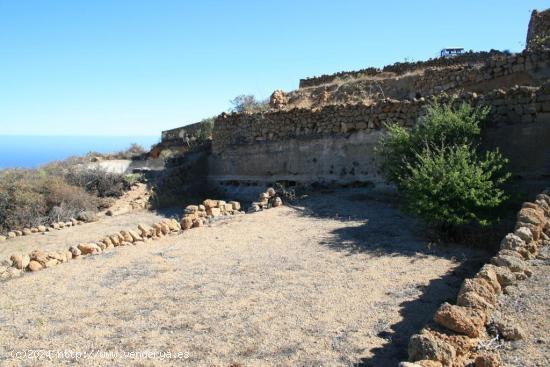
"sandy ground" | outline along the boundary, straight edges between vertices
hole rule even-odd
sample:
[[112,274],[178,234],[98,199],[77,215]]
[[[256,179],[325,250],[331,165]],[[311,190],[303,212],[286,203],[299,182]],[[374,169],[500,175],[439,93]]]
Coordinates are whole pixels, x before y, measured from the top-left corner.
[[148,211],[142,210],[118,216],[110,217],[103,217],[99,222],[87,223],[78,226],[42,233],[33,234],[10,239],[0,243],[0,259],[8,257],[14,252],[28,253],[35,249],[41,249],[45,251],[61,250],[65,250],[74,245],[85,242],[94,242],[99,240],[106,235],[115,233],[125,229],[135,229],[138,223],[143,223],[149,225],[160,221],[164,216]]
[[53,366],[75,364],[89,366],[162,366],[166,365],[225,366],[232,364],[247,366],[394,366],[406,357],[408,338],[429,320],[442,301],[454,299],[462,279],[476,271],[488,254],[457,246],[432,246],[416,234],[417,224],[389,204],[352,191],[341,191],[311,196],[295,208],[285,207],[236,217],[139,246],[124,247],[64,264],[0,284],[0,365]]
[[515,321],[525,332],[525,339],[512,342],[504,342],[499,345],[499,350],[505,366],[510,367],[520,366],[543,367],[550,366],[550,247],[544,247],[537,259],[530,261],[533,271],[532,277],[523,282],[519,282],[517,293],[512,296],[502,295],[501,300],[500,312]]

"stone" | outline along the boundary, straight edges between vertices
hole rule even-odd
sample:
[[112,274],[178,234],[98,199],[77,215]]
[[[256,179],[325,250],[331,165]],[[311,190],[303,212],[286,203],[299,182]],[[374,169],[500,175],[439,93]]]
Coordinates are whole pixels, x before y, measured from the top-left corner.
[[53,223],[49,226],[54,229],[59,229],[60,227],[58,223]]
[[489,304],[494,306],[496,303],[496,296],[495,292],[492,287],[487,281],[482,278],[474,278],[472,279],[465,279],[459,291],[457,302],[458,303],[462,295],[469,292],[474,292],[482,298]]
[[33,260],[40,263],[42,265],[44,265],[48,260],[47,254],[40,250],[36,249],[38,250],[34,250],[29,254],[30,260]]
[[160,222],[162,223],[159,223],[161,230],[162,234],[165,235],[169,234],[170,233],[170,229],[168,225],[166,223]]
[[21,270],[21,269],[25,269],[28,265],[30,261],[30,256],[26,254],[12,254],[10,257],[14,267]]
[[46,227],[43,225],[39,225],[37,228],[40,233],[42,233],[46,232]]
[[59,261],[56,259],[49,259],[44,265],[45,268],[49,268],[55,266],[59,264]]
[[150,227],[142,224],[138,224],[138,229],[142,237],[151,237],[153,234],[153,228]]
[[507,319],[502,319],[504,320],[499,320],[495,322],[495,326],[501,336],[506,340],[513,341],[523,339],[525,338],[525,331],[515,322],[511,320]]
[[12,267],[10,267],[8,268],[0,274],[0,279],[6,280],[21,276],[22,275],[22,271],[23,270]]
[[31,260],[28,265],[28,270],[32,272],[35,272],[43,269],[44,266],[40,263],[38,261],[32,260]]
[[2,235],[0,235],[0,242],[3,242],[8,238]]
[[[526,243],[518,236],[514,234],[510,233],[504,237],[500,244],[500,249],[516,250],[525,247]],[[524,232],[525,230],[529,231],[526,228],[522,227]],[[530,231],[529,232],[531,235]],[[532,234],[531,237],[532,239]]]
[[96,244],[102,251],[106,249],[107,249],[107,245],[102,241],[98,242]]
[[278,207],[283,205],[282,199],[280,197],[276,197],[273,201],[273,207]]
[[72,252],[70,250],[66,250],[65,253],[66,260],[68,261],[72,260],[73,256]]
[[516,283],[516,279],[514,275],[511,271],[511,270],[505,267],[499,267],[495,266],[493,269],[497,275],[497,279],[501,286],[502,287],[513,285]]
[[493,354],[489,354],[488,353],[476,356],[475,361],[475,367],[501,367],[502,363],[500,359],[497,355]]
[[196,205],[188,205],[185,209],[184,213],[187,214],[193,214],[199,211],[199,207]]
[[102,242],[105,244],[106,248],[110,248],[114,247],[114,245],[110,237],[106,237],[102,239]]
[[232,209],[238,211],[241,209],[241,206],[239,202],[235,201],[231,201],[228,203],[232,205]]
[[443,303],[434,316],[434,321],[452,331],[474,338],[479,336],[483,328],[486,316],[478,310],[449,304],[450,303]]
[[32,227],[31,229],[31,233],[38,233],[39,232],[37,228],[36,227]]
[[217,208],[218,206],[218,200],[207,199],[203,201],[203,205],[205,206],[206,210],[210,209],[211,208]]
[[261,210],[261,208],[259,204],[260,203],[252,203],[249,209],[248,210],[249,213],[257,212]]
[[537,206],[533,207],[526,207],[525,204],[533,204],[531,203],[524,203],[524,207],[518,212],[517,217],[517,222],[528,223],[533,224],[538,226],[543,225],[545,221],[544,214],[543,210]]
[[65,222],[65,227],[72,227],[73,225],[73,223],[69,221],[67,222]]
[[212,216],[215,217],[220,216],[221,214],[221,209],[219,208],[209,208],[208,210],[207,208],[207,213]]
[[13,231],[11,231],[7,233],[7,237],[9,238],[13,238],[17,237],[16,233]]
[[477,293],[472,291],[468,291],[460,294],[457,298],[457,305],[465,307],[469,307],[482,310],[488,311],[494,309],[494,305],[489,303]]
[[31,235],[32,233],[31,229],[29,228],[25,228],[22,230],[22,234],[25,235]]
[[515,230],[514,235],[521,239],[523,241],[528,244],[529,243],[533,241],[533,235],[529,229],[525,227],[520,227]]
[[101,249],[97,244],[93,243],[82,243],[84,244],[80,244],[77,246],[83,256],[84,255],[93,254],[101,252]]
[[224,204],[222,211],[227,212],[232,212],[233,210],[233,205],[229,203],[225,203],[227,204]]
[[281,90],[275,90],[271,95],[269,101],[269,105],[271,108],[278,109],[284,108],[288,103],[288,98],[285,93]]
[[503,255],[499,255],[492,258],[491,262],[497,266],[501,267],[505,267],[509,268],[513,272],[523,272],[527,268],[527,264],[522,260],[512,256]]
[[117,234],[109,236],[110,239],[114,246],[116,246],[120,245],[121,240],[120,239],[118,235],[119,234]]
[[143,241],[143,238],[139,234],[132,230],[129,230],[128,232],[132,239],[132,242],[139,241]]
[[73,258],[77,258],[78,257],[82,254],[79,248],[74,246],[71,246],[69,249],[70,253],[71,253]]
[[48,255],[48,259],[54,259],[58,261],[59,262],[64,262],[67,260],[62,252],[58,252],[54,251],[52,252],[48,252],[47,257]]
[[496,268],[494,265],[490,264],[485,264],[476,275],[475,277],[478,278],[482,278],[488,282],[495,292],[495,293],[499,294],[501,292],[502,288],[498,280],[497,274],[495,268]]
[[410,339],[408,348],[409,360],[413,361],[428,360],[433,360],[441,362],[444,364],[450,364],[455,359],[456,353],[455,349],[450,345],[438,338],[426,332],[413,335]]
[[269,198],[269,194],[267,193],[261,193],[259,197],[260,201],[264,200],[268,200]]
[[119,232],[122,235],[123,239],[123,241],[129,242],[133,242],[133,238],[132,237],[128,231],[123,230]]
[[17,237],[23,236],[23,232],[19,230],[15,230],[14,233],[15,233]]
[[189,217],[184,217],[181,221],[181,223],[180,223],[183,230],[187,230],[191,228],[192,228],[193,224],[193,218]]
[[74,218],[71,218],[69,219],[73,226],[79,225],[78,224],[78,220]]
[[58,224],[59,228],[64,228],[65,227],[65,223],[63,222],[59,222]]
[[204,224],[203,220],[199,218],[200,219],[197,219],[193,220],[193,224],[192,226],[193,228],[202,227]]
[[268,197],[274,197],[276,194],[276,192],[274,188],[271,187],[266,190],[266,195],[267,193]]

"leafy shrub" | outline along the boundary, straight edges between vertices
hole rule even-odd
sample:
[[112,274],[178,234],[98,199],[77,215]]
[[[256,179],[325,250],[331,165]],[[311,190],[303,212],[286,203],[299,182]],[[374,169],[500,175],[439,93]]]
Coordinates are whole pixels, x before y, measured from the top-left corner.
[[199,129],[196,135],[197,135],[197,141],[200,145],[201,144],[207,141],[211,138],[214,125],[215,117],[209,117],[211,118],[206,118],[200,121]]
[[239,95],[229,102],[234,106],[230,109],[234,112],[240,112],[238,113],[247,112],[251,113],[260,112],[264,112],[269,110],[269,105],[268,100],[258,101],[254,95]]
[[410,212],[417,215],[433,226],[448,231],[459,226],[473,223],[483,226],[496,222],[498,209],[508,198],[502,187],[510,175],[503,170],[507,161],[497,152],[478,153],[481,131],[480,127],[489,112],[488,108],[474,108],[464,103],[455,108],[450,104],[434,104],[428,107],[425,115],[413,129],[409,130],[396,125],[388,126],[388,134],[382,139],[378,150],[384,159],[383,170],[388,180],[395,183],[405,200],[405,208]]
[[408,174],[400,182],[400,186],[404,195],[406,208],[412,213],[424,219],[429,224],[446,229],[475,222],[483,226],[495,223],[498,216],[498,209],[507,196],[501,187],[510,175],[504,172],[504,167],[507,162],[498,151],[494,152],[486,152],[483,156],[479,156],[470,146],[463,145],[440,148],[429,148],[416,155],[416,163],[407,165]]

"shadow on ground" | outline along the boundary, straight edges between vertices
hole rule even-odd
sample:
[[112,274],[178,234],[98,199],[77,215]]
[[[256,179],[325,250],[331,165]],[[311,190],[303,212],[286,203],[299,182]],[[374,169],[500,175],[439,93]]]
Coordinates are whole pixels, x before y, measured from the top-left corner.
[[[315,193],[292,206],[306,216],[358,222],[358,226],[351,226],[340,228],[332,232],[334,236],[323,243],[328,247],[352,255],[360,252],[375,256],[410,256],[412,262],[423,257],[434,256],[458,261],[459,265],[453,270],[441,277],[431,280],[427,286],[418,286],[417,290],[422,294],[412,300],[399,303],[401,320],[379,332],[377,336],[387,341],[383,347],[370,350],[372,356],[362,360],[355,366],[396,366],[401,361],[408,359],[407,350],[409,338],[430,322],[439,305],[446,301],[454,302],[463,279],[474,275],[490,256],[490,253],[458,244],[431,244],[423,235],[424,228],[419,222],[400,211],[396,199],[390,195],[384,195],[363,189],[348,189]],[[322,194],[322,201],[315,197]]]

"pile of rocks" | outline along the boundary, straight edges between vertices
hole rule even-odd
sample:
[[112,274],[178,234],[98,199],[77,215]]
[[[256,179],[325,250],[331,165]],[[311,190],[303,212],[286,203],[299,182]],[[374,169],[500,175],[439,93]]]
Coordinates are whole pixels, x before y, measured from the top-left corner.
[[67,250],[45,252],[38,249],[28,254],[13,253],[9,259],[0,262],[0,280],[6,280],[20,276],[25,272],[34,272],[89,255],[97,254],[114,247],[138,245],[147,243],[152,240],[156,240],[168,235],[174,235],[188,229],[202,226],[209,220],[219,216],[241,214],[239,202],[233,201],[226,203],[225,201],[208,199],[204,201],[202,205],[191,205],[186,208],[181,224],[175,219],[166,219],[151,226],[139,224],[136,230],[124,230],[104,237],[97,242],[83,243],[71,247]]
[[257,212],[262,210],[267,209],[274,207],[278,207],[283,205],[282,199],[278,196],[276,190],[273,188],[267,188],[266,192],[260,193],[258,202],[253,202],[248,210],[249,213]]
[[238,214],[245,214],[241,210],[241,206],[239,202],[233,201],[226,202],[222,200],[205,199],[201,205],[190,205],[185,208],[184,215],[181,221],[181,225],[182,229],[186,229],[203,226],[207,220],[217,217]]
[[60,230],[65,228],[69,228],[78,225],[80,225],[88,221],[93,221],[96,219],[84,220],[79,220],[72,218],[66,222],[54,222],[47,226],[43,225],[40,225],[36,227],[26,228],[19,230],[12,230],[7,232],[5,236],[0,234],[0,242],[10,239],[16,238],[21,236],[25,236],[37,233],[43,233],[55,230]]
[[[526,261],[535,257],[542,246],[550,245],[550,189],[536,197],[535,203],[525,202],[518,214],[515,231],[505,236],[500,245],[500,251],[477,274],[474,278],[465,280],[458,294],[456,305],[445,303],[439,308],[434,317],[436,326],[424,328],[420,333],[412,336],[409,345],[409,362],[402,362],[400,367],[413,367],[460,366],[473,364],[477,367],[496,367],[502,365],[499,356],[493,352],[485,351],[480,346],[480,340],[488,338],[486,328],[493,312],[498,306],[498,298],[501,293],[507,294],[513,292],[515,284],[531,276],[532,272]],[[491,325],[501,339],[515,340],[523,337],[523,331],[517,326],[504,322]]]

